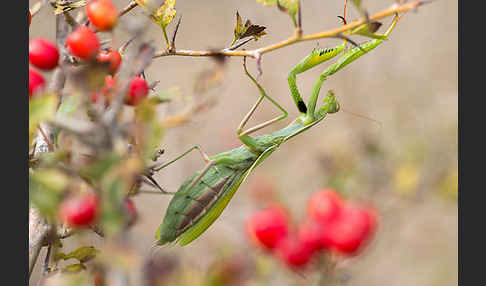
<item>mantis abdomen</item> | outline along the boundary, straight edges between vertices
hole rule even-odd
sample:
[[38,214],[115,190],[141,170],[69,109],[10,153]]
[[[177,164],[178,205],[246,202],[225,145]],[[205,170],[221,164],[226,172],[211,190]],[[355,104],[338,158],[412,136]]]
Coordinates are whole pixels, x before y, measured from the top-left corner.
[[225,153],[219,154],[216,161],[194,185],[193,181],[199,177],[203,170],[199,171],[186,181],[179,189],[171,201],[167,209],[163,222],[159,228],[156,235],[158,245],[162,245],[178,239],[180,244],[184,245],[192,241],[205,231],[220,215],[243,180],[244,176],[258,157],[246,149],[241,148],[241,152]]

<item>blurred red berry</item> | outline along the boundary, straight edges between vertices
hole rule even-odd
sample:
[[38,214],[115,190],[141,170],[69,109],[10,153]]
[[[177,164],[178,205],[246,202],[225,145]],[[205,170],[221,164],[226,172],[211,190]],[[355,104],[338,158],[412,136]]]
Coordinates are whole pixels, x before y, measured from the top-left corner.
[[299,226],[298,233],[298,237],[300,241],[312,248],[318,251],[330,248],[330,240],[329,229],[328,227],[311,220],[308,220]]
[[142,78],[137,76],[132,81],[130,85],[128,93],[125,99],[125,104],[133,106],[137,105],[140,101],[148,96],[149,91],[149,87],[146,81]]
[[45,83],[43,76],[36,71],[32,69],[29,69],[29,98],[33,98],[31,97],[35,95],[35,93],[39,91],[44,87]]
[[100,96],[104,96],[105,103],[105,107],[108,107],[110,103],[113,90],[114,87],[116,83],[115,79],[110,75],[105,76],[105,82],[103,86],[102,86],[100,90],[92,92],[91,94],[91,98],[90,98],[93,103],[97,103],[100,98]]
[[266,248],[273,249],[279,241],[287,236],[288,232],[288,218],[285,209],[279,205],[273,205],[253,214],[246,222],[247,232],[251,239]]
[[110,104],[113,92],[114,92],[114,88],[116,84],[116,74],[115,77],[108,75],[105,78],[105,83],[103,87],[101,89],[102,94],[105,96],[105,101],[107,106]]
[[92,0],[86,5],[87,15],[89,20],[98,30],[103,31],[111,30],[116,24],[118,19],[118,13],[114,4],[109,0]]
[[31,20],[31,13],[29,9],[28,14],[29,26],[30,28]]
[[329,189],[319,191],[311,196],[308,202],[307,209],[307,213],[308,217],[322,224],[326,224],[335,220],[340,216],[341,211],[343,202],[339,195],[336,191]]
[[38,38],[30,40],[29,45],[29,60],[31,64],[40,69],[46,70],[50,70],[55,68],[58,64],[59,57],[59,53],[57,47],[53,43],[46,39],[42,38]]
[[329,226],[330,236],[330,243],[337,252],[347,255],[356,255],[366,242],[368,242],[371,237],[374,233],[377,225],[377,216],[373,209],[350,205],[344,208],[340,219]]
[[88,27],[83,25],[79,27],[67,36],[66,41],[66,45],[71,53],[75,56],[81,59],[86,60],[92,59],[97,54],[100,47],[99,39],[92,30]]
[[97,58],[98,62],[103,62],[109,63],[110,73],[113,74],[117,71],[121,63],[122,58],[120,54],[117,50],[103,50],[98,53],[98,54]]
[[82,194],[66,198],[61,204],[59,208],[59,215],[61,220],[67,224],[72,227],[81,227],[88,226],[96,220],[98,213],[99,204],[97,196],[92,192]]
[[125,201],[125,210],[127,211],[128,215],[128,226],[132,226],[135,222],[137,219],[138,215],[134,202],[130,199],[127,198]]
[[100,97],[100,92],[96,91],[94,92],[92,92],[91,95],[90,99],[92,103],[97,103]]
[[293,236],[288,236],[280,241],[276,246],[275,251],[276,255],[288,266],[292,268],[300,268],[305,267],[309,263],[312,258],[313,254],[315,253],[315,249],[303,242],[297,237]]

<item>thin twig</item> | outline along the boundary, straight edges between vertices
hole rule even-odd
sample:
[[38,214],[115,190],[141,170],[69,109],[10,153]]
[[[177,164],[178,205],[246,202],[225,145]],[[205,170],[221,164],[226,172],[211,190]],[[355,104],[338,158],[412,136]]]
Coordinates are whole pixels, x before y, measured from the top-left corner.
[[38,210],[31,206],[29,212],[29,279],[35,265],[41,249],[50,231],[51,227],[41,216]]
[[47,136],[43,129],[42,129],[40,125],[39,124],[38,129],[42,136],[44,141],[46,142],[49,147],[49,151],[53,151],[54,150],[54,146]]
[[132,0],[128,5],[121,10],[119,11],[118,16],[119,17],[120,17],[127,13],[137,6],[138,4],[134,1]]
[[430,2],[428,1],[413,1],[415,2],[406,3],[399,5],[396,4],[389,8],[370,16],[368,20],[364,18],[351,22],[342,26],[341,27],[326,31],[312,34],[299,36],[298,34],[294,35],[283,41],[264,47],[252,50],[234,51],[226,49],[220,50],[177,50],[173,52],[167,50],[163,50],[155,52],[154,58],[168,56],[208,56],[222,55],[227,56],[239,56],[256,58],[260,55],[300,42],[333,37],[362,25],[369,21],[375,21],[399,13],[408,11]]

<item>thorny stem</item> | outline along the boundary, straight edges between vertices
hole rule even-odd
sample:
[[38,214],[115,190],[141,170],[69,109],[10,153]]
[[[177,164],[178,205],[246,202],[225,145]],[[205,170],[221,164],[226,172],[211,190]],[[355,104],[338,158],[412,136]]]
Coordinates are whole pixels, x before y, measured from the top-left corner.
[[213,56],[217,55],[232,56],[239,56],[257,58],[261,55],[271,51],[279,49],[296,43],[301,42],[325,38],[335,37],[342,33],[350,30],[364,24],[368,21],[375,21],[389,16],[395,14],[408,11],[416,8],[428,2],[426,1],[414,1],[414,2],[399,4],[395,4],[389,8],[370,16],[368,20],[364,18],[354,21],[334,29],[322,32],[306,35],[302,35],[297,30],[294,35],[283,41],[264,47],[252,50],[248,50],[234,51],[230,49],[216,50],[182,50],[170,51],[167,49],[155,52],[154,57],[155,58],[174,55],[177,56]]

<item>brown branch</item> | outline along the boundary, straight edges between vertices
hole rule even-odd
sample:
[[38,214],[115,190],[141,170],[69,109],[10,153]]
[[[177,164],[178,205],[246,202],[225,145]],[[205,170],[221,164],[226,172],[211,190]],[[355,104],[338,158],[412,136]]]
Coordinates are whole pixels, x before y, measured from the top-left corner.
[[47,237],[51,229],[51,227],[41,216],[38,210],[31,206],[29,212],[29,279],[36,262],[41,249],[44,244]]
[[429,2],[430,1],[414,1],[414,2],[399,4],[395,4],[389,8],[370,16],[369,19],[363,18],[349,23],[334,29],[322,32],[306,35],[301,35],[298,31],[292,36],[285,40],[274,44],[253,50],[235,51],[229,49],[215,50],[181,50],[171,51],[167,49],[155,52],[154,58],[168,56],[215,56],[219,55],[230,56],[239,56],[257,58],[261,55],[271,51],[279,49],[296,43],[301,42],[325,38],[335,37],[344,32],[348,31],[366,23],[368,21],[375,21],[387,17],[391,15],[409,11]]
[[65,45],[65,40],[70,31],[70,27],[65,18],[63,14],[58,14],[60,15],[56,15],[56,40],[57,46],[60,52],[61,60],[61,66],[56,69],[49,83],[48,90],[55,93],[60,93],[63,88],[66,81],[65,73],[62,67],[63,63],[69,62],[69,53]]
[[137,6],[138,4],[134,1],[132,0],[128,5],[121,10],[119,11],[118,16],[119,17],[120,17],[127,13]]

